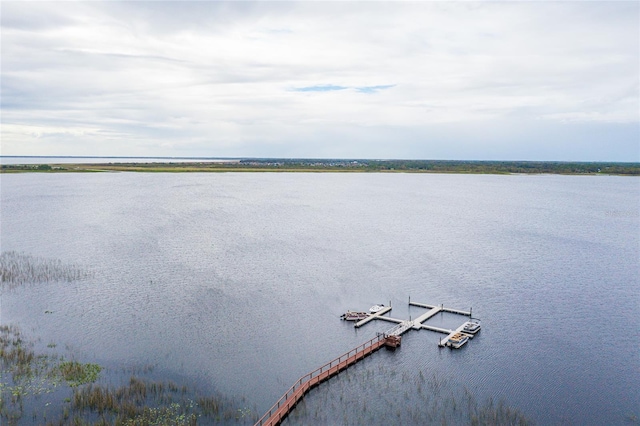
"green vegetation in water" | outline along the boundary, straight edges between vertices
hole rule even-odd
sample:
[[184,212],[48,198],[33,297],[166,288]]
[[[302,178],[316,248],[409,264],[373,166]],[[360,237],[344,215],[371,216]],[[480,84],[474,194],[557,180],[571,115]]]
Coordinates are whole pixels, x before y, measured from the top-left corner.
[[185,386],[179,386],[172,382],[158,382],[145,380],[132,376],[128,384],[120,387],[112,387],[97,385],[92,385],[74,390],[71,408],[76,413],[90,413],[99,415],[98,424],[133,425],[163,424],[180,425],[193,425],[199,422],[210,423],[253,424],[257,419],[257,412],[244,408],[238,408],[235,401],[220,395],[213,396],[196,396]]
[[[65,360],[62,356],[37,354],[33,351],[33,343],[25,339],[18,327],[4,324],[0,329],[0,425],[17,425],[23,423],[28,413],[28,424],[67,425],[184,425],[207,424],[253,424],[258,418],[257,411],[244,407],[244,401],[219,395],[201,395],[187,386],[165,381],[151,381],[133,375],[123,386],[107,386],[100,383],[103,368],[96,364]],[[48,344],[49,349],[56,346]]]
[[48,355],[36,354],[33,350],[33,343],[25,340],[18,327],[10,325],[1,325],[0,330],[0,424],[14,424],[22,417],[26,401],[40,395],[53,392],[60,382],[55,377],[51,377],[50,373],[54,367],[56,359]]
[[59,373],[69,386],[74,387],[85,384],[94,382],[98,379],[99,375],[102,370],[102,367],[96,364],[86,363],[88,364],[83,364],[76,361],[66,361],[60,363],[53,372],[55,375]]
[[[86,278],[91,276],[91,272],[79,266],[66,264],[59,260],[37,257],[13,251],[8,251],[0,253],[0,288],[13,288],[20,285],[59,281],[66,282],[70,282]],[[49,311],[45,313],[53,313]]]

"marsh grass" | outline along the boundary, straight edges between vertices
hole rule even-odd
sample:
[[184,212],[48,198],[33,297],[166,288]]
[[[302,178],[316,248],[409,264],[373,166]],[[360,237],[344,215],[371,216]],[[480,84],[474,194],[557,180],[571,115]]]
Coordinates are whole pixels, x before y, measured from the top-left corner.
[[314,389],[298,404],[283,424],[295,425],[299,424],[314,425],[334,424],[351,425],[423,424],[428,425],[470,425],[475,426],[504,425],[525,426],[534,423],[521,412],[502,401],[496,403],[491,399],[480,402],[470,390],[456,386],[442,376],[421,371],[409,373],[393,366],[377,365],[364,361],[364,364],[345,371],[338,376]]
[[55,378],[49,379],[47,375],[56,359],[47,355],[36,354],[33,350],[33,343],[25,339],[17,326],[3,325],[0,328],[0,423],[5,424],[1,421],[5,419],[9,425],[14,424],[22,417],[26,400],[47,393],[51,393],[59,383]]
[[131,377],[127,385],[116,387],[90,385],[74,390],[71,406],[72,412],[86,419],[86,414],[98,415],[98,424],[131,425],[164,424],[177,425],[190,425],[200,423],[208,424],[213,423],[253,424],[258,418],[256,411],[245,408],[238,408],[237,401],[220,395],[210,396],[197,396],[185,386],[179,386],[173,382],[160,382]]
[[[0,327],[0,425],[36,424],[59,425],[163,425],[226,424],[253,424],[258,418],[257,410],[246,408],[244,399],[232,398],[220,394],[202,395],[188,386],[171,381],[152,381],[138,375],[151,373],[152,366],[132,369],[122,369],[122,373],[109,377],[111,381],[119,377],[131,375],[124,384],[108,386],[100,383],[104,369],[98,364],[84,363],[55,354],[42,355],[34,352],[34,343],[24,337],[18,326],[4,325]],[[44,401],[40,396],[48,394]]]
[[8,251],[0,253],[0,287],[9,289],[26,284],[33,284],[58,281],[65,282],[70,282],[83,279],[93,275],[90,271],[85,268],[71,264],[66,264],[59,260],[37,257],[13,251]]

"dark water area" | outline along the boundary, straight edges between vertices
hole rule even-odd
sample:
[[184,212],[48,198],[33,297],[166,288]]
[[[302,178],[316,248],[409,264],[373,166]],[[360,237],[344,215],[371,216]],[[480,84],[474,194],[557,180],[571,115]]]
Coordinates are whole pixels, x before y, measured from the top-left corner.
[[[15,323],[46,346],[50,341],[71,348],[78,358],[114,368],[153,365],[154,374],[188,381],[204,389],[242,397],[262,414],[301,376],[392,326],[379,320],[356,330],[338,317],[348,309],[364,310],[377,303],[393,304],[392,318],[413,319],[425,311],[406,304],[408,300],[474,311],[484,329],[459,351],[438,348],[439,333],[424,330],[408,332],[396,352],[383,350],[311,392],[290,423],[358,423],[356,399],[365,394],[370,407],[394,407],[374,413],[376,422],[394,422],[397,410],[422,403],[416,388],[429,389],[429,378],[448,383],[451,389],[467,388],[478,400],[501,399],[541,424],[629,424],[640,412],[640,344],[637,321],[640,316],[640,178],[608,176],[487,176],[483,175],[259,173],[181,174],[110,173],[106,174],[40,174],[0,175],[0,249],[82,265],[92,272],[88,278],[71,282],[47,282],[3,290],[0,302],[0,323]],[[440,313],[427,324],[450,328],[459,325],[464,317]]]

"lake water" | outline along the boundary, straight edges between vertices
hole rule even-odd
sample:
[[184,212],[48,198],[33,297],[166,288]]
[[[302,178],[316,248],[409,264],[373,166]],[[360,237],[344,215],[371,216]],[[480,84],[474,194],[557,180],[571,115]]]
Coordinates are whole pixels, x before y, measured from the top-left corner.
[[[365,310],[375,303],[393,304],[392,317],[415,318],[425,310],[409,308],[406,300],[469,309],[482,320],[483,331],[459,351],[437,348],[439,334],[424,330],[407,332],[398,351],[381,351],[312,392],[290,423],[314,423],[305,413],[324,408],[324,423],[358,423],[350,398],[366,395],[379,423],[392,422],[396,413],[384,408],[395,404],[395,410],[415,403],[415,376],[436,376],[456,388],[466,387],[479,399],[502,399],[541,424],[627,424],[640,414],[640,293],[640,178],[608,176],[491,176],[487,175],[252,173],[178,174],[108,173],[100,174],[1,174],[0,248],[85,266],[94,276],[81,281],[24,286],[2,292],[0,322],[17,324],[43,342],[70,346],[80,359],[108,365],[156,365],[155,371],[231,395],[243,395],[262,415],[297,378],[389,328],[391,323],[373,322],[357,330],[338,318],[347,309]],[[464,318],[449,313],[432,318],[428,324],[457,328]]]

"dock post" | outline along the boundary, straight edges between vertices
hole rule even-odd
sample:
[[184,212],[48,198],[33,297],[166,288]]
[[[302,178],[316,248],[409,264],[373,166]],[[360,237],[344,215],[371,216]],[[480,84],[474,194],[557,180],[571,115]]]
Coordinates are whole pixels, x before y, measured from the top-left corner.
[[472,307],[470,307],[470,320],[473,319],[472,316]]
[[410,296],[409,294],[409,299],[408,303],[411,304],[411,301]]

